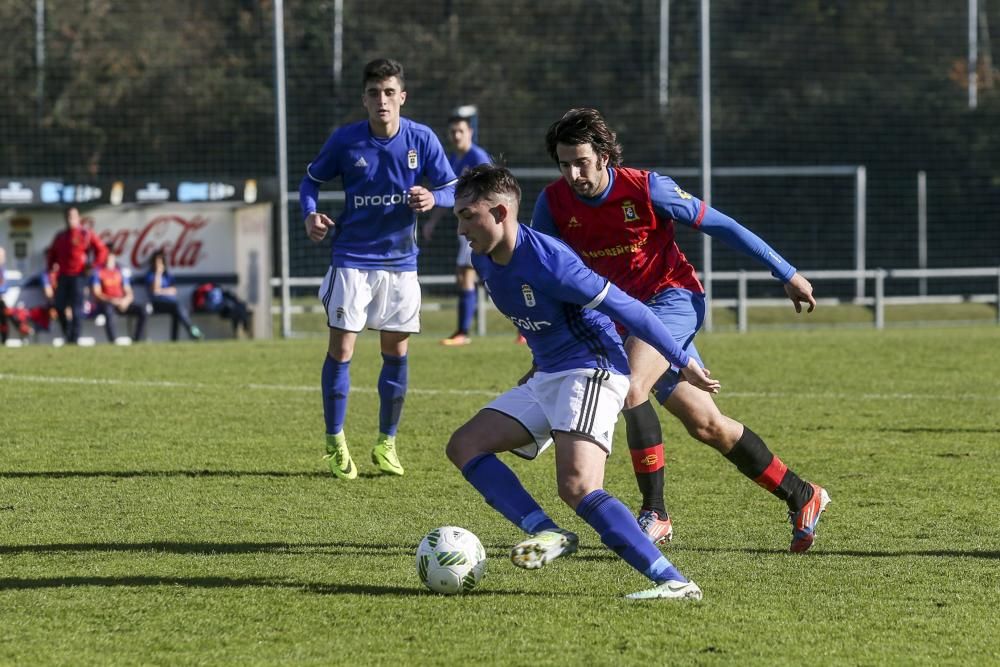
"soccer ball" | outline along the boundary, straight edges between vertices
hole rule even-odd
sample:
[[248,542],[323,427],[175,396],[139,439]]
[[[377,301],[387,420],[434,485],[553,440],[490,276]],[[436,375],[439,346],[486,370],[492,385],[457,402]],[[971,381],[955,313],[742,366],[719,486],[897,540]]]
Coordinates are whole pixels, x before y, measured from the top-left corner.
[[486,554],[481,542],[474,534],[460,527],[446,526],[429,531],[417,548],[416,557],[417,572],[421,582],[434,592],[450,595],[468,592],[474,589],[483,578],[486,567]]

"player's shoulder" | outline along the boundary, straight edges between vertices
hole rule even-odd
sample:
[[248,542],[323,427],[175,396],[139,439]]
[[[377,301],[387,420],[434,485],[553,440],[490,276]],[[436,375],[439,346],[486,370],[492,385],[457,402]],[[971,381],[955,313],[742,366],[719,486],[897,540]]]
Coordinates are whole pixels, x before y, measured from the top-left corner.
[[578,255],[561,240],[525,225],[520,225],[523,232],[523,242],[531,248],[533,254],[538,257],[547,268],[553,268],[567,261],[576,260]]
[[400,117],[400,131],[412,137],[421,139],[427,141],[433,139],[434,143],[439,143],[435,132],[428,126],[405,117]]
[[331,136],[332,139],[348,142],[364,138],[367,139],[370,133],[367,120],[363,120],[343,125],[335,129]]
[[492,164],[493,162],[492,156],[482,147],[477,144],[473,143],[470,149],[474,157],[477,164]]

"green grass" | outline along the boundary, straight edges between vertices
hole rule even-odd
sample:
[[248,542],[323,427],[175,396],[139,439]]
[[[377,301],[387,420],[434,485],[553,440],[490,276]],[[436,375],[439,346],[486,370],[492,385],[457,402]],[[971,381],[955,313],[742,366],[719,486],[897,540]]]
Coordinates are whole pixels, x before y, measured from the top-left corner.
[[[530,362],[502,324],[490,336],[458,350],[437,345],[437,332],[414,338],[411,350],[411,385],[399,438],[405,478],[378,477],[366,458],[377,427],[378,338],[367,333],[358,342],[347,428],[362,476],[352,484],[335,481],[324,471],[318,382],[324,339],[54,349],[38,346],[0,351],[0,664],[328,665],[493,664],[980,664],[1000,661],[996,621],[1000,598],[1000,463],[1000,328],[993,326],[935,329],[766,331],[700,336],[699,349],[724,387],[718,402],[727,413],[751,425],[792,468],[827,487],[833,499],[812,552],[786,554],[790,534],[783,506],[664,416],[669,500],[677,535],[665,553],[706,592],[702,603],[630,603],[620,597],[645,585],[555,495],[552,458],[509,462],[557,521],[581,533],[581,553],[535,573],[516,570],[505,557],[519,533],[484,503],[442,455],[448,435],[491,397],[512,385]],[[450,523],[478,534],[490,555],[487,576],[472,595],[446,598],[423,591],[415,573],[414,549],[427,529]],[[605,487],[634,507],[637,497],[620,422]]]

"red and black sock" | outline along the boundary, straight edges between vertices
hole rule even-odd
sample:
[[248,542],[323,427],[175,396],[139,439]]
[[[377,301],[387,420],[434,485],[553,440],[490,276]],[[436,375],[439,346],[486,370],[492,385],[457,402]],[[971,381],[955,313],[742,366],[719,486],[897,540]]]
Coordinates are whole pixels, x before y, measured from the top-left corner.
[[725,455],[742,473],[763,488],[786,502],[791,511],[796,512],[811,499],[813,491],[811,486],[799,477],[771,452],[761,438],[744,425],[744,432],[731,451]]
[[639,405],[622,411],[626,423],[627,440],[638,485],[643,498],[642,505],[643,509],[655,510],[661,519],[668,517],[663,494],[664,486],[664,462],[661,425],[650,400]]

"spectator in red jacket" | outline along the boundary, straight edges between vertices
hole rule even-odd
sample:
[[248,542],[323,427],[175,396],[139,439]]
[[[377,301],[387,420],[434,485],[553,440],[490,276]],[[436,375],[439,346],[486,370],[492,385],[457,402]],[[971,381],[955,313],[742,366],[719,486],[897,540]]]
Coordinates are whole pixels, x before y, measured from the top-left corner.
[[84,296],[84,289],[86,285],[86,273],[92,263],[96,265],[103,265],[106,261],[108,250],[105,245],[90,228],[82,226],[80,213],[77,207],[71,206],[64,209],[66,228],[57,234],[47,252],[47,264],[50,269],[57,264],[59,268],[59,278],[55,296],[55,305],[62,329],[67,343],[76,343],[79,336],[81,322],[83,318]]

